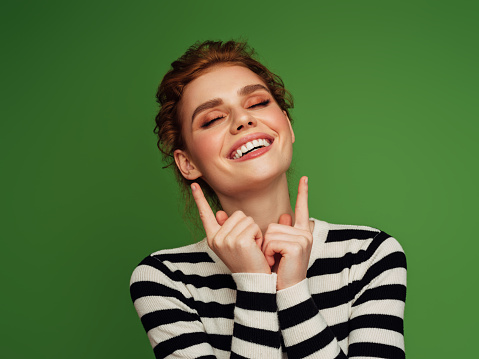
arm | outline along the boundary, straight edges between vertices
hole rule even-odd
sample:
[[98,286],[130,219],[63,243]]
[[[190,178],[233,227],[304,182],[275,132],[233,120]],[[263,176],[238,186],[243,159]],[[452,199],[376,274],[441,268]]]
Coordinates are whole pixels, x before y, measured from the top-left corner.
[[[380,231],[364,242],[364,248],[355,254],[345,252],[346,267],[350,276],[348,281],[332,268],[332,274],[309,281],[306,274],[312,246],[312,237],[309,226],[308,195],[308,187],[307,178],[303,177],[300,181],[295,211],[295,224],[291,227],[291,220],[281,216],[279,224],[270,224],[264,236],[263,251],[268,262],[278,272],[277,301],[279,322],[288,358],[346,358],[346,353],[350,357],[371,357],[404,358],[404,344],[402,328],[405,295],[406,273],[406,263],[402,249],[395,239]],[[310,292],[309,283],[320,280],[325,295],[314,295],[321,307],[327,308],[329,320],[333,319],[336,324],[333,331],[319,310]],[[328,266],[328,258],[316,260],[317,267]],[[334,332],[341,332],[341,338],[336,338]],[[328,287],[339,289],[328,292]]]
[[406,296],[406,273],[407,267],[405,255],[399,243],[384,232],[379,232],[364,253],[367,255],[372,253],[366,262],[358,263],[353,267],[352,275],[354,296],[351,306],[349,346],[349,357],[367,356],[374,357],[405,358],[404,346],[403,321]]
[[171,279],[171,274],[163,263],[152,257],[146,257],[134,271],[130,283],[130,292],[133,303],[152,346],[156,358],[177,357],[194,357],[193,353],[200,357],[215,358],[213,349],[208,342],[208,338],[197,312],[192,306],[193,300],[188,294],[185,286]]
[[276,297],[276,274],[248,273],[233,273],[232,275],[237,287],[237,293],[236,304],[234,312],[234,326],[231,352],[232,350],[232,358],[282,358],[281,341],[277,314]]
[[[216,312],[217,306],[213,311],[219,328],[225,332],[212,334],[207,333],[192,296],[176,271],[172,271],[156,257],[147,257],[135,270],[131,279],[130,289],[133,302],[152,346],[156,358],[216,358],[216,356],[236,358],[272,358],[281,357],[279,326],[276,313],[276,275],[239,273],[232,275],[238,289],[234,312],[233,337],[222,320],[228,321],[232,320],[230,305],[222,305],[225,310],[221,313]],[[231,277],[225,275],[216,280],[228,279],[234,288]],[[212,298],[210,302],[201,304],[211,305],[216,299]]]
[[302,358],[309,355],[313,358],[348,358],[358,357],[404,358],[403,320],[406,282],[406,265],[404,253],[396,240],[381,232],[370,242],[369,246],[356,254],[350,270],[350,284],[347,291],[350,295],[350,315],[348,324],[349,332],[348,340],[349,346],[344,352],[340,347],[337,339],[318,309],[310,293],[307,279],[294,286],[278,291],[277,296],[279,322],[289,359]]

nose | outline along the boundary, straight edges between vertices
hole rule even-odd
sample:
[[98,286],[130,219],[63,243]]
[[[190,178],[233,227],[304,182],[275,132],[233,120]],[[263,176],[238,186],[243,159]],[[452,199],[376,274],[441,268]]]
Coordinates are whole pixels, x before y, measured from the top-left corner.
[[234,134],[238,133],[252,127],[256,127],[257,125],[257,121],[255,117],[250,114],[247,110],[240,110],[234,114],[234,118],[231,125],[231,132]]

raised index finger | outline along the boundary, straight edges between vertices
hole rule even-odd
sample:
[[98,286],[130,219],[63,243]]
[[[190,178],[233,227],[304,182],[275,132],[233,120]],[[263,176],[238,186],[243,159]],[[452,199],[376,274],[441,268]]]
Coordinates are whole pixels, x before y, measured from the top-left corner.
[[201,188],[196,182],[191,185],[193,197],[197,206],[201,220],[203,224],[207,237],[210,238],[216,234],[220,227],[216,220],[215,216],[210,206],[205,197]]
[[299,180],[298,190],[298,194],[296,203],[295,208],[295,223],[294,227],[299,228],[305,230],[309,230],[309,220],[308,197],[308,177],[304,176]]

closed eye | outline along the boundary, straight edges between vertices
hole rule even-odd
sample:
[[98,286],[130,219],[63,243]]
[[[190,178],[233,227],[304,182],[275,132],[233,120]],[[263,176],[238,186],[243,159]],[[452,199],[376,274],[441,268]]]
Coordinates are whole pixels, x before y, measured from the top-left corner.
[[201,125],[202,128],[206,128],[213,124],[216,121],[221,119],[225,117],[223,114],[222,116],[218,116],[208,121]]
[[270,103],[270,99],[267,99],[265,100],[255,104],[248,107],[249,108],[251,109],[252,108],[260,107],[268,105]]

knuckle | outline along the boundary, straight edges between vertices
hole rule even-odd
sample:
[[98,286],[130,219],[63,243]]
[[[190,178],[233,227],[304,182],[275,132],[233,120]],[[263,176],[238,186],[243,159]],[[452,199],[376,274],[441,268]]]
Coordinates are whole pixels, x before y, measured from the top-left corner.
[[267,228],[267,231],[272,232],[273,232],[276,227],[276,224],[274,223],[270,223]]
[[245,217],[245,215],[243,211],[239,210],[238,210],[233,213],[237,215],[235,216],[244,217]]
[[291,249],[291,253],[294,255],[301,255],[303,251],[303,248],[300,243],[295,242],[297,243],[292,243]]
[[244,217],[244,215],[242,211],[235,211],[230,217],[229,219],[235,221],[237,221],[243,217]]
[[242,238],[237,241],[237,247],[240,249],[245,249],[249,248],[250,244],[250,240],[249,240],[245,238]]
[[219,248],[223,247],[225,240],[223,239],[219,236],[214,236],[216,237],[212,238],[211,242],[214,248],[216,248],[221,249]]
[[226,247],[230,246],[232,241],[232,237],[229,235],[228,235],[222,240],[222,244],[225,248]]
[[302,246],[303,247],[307,247],[309,246],[310,242],[307,237],[301,236],[299,240],[299,242]]
[[214,240],[209,241],[209,245],[211,249],[215,250],[218,249],[218,242],[213,239]]
[[250,216],[246,216],[244,220],[248,223],[251,224],[255,223],[254,222],[253,218]]

